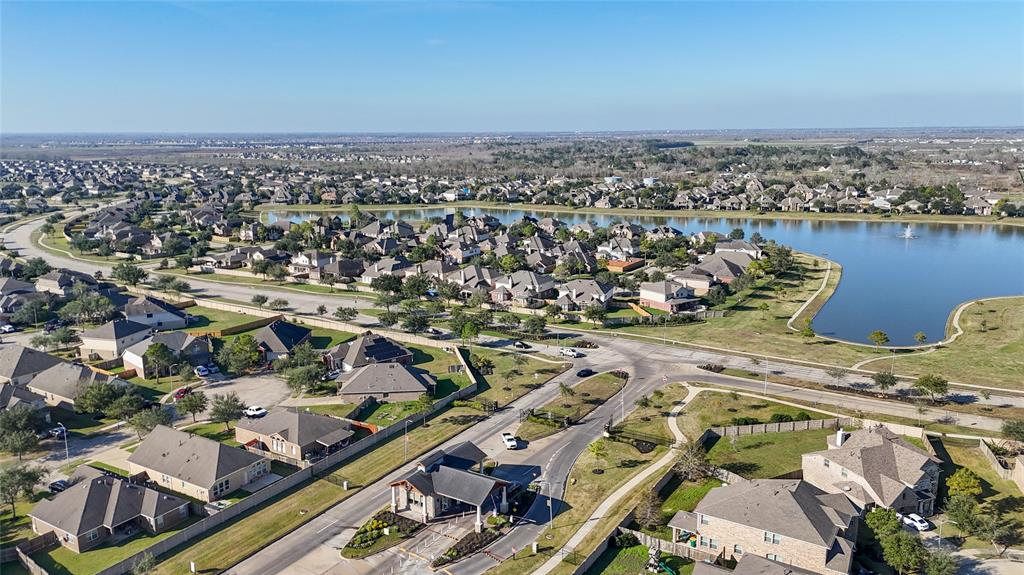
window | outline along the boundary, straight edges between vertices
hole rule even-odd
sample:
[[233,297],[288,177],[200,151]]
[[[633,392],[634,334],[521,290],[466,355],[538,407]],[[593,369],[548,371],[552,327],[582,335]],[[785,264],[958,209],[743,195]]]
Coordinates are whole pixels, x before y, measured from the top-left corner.
[[841,471],[841,476],[845,479],[848,475],[847,469],[846,468],[842,468]]
[[826,467],[826,468],[830,467],[830,460],[828,459],[824,459],[823,462],[824,467]]
[[699,517],[701,526],[702,525],[709,525],[710,521],[708,517],[702,514]]
[[733,553],[736,555],[742,555],[743,551],[741,546],[737,544],[736,543],[733,547]]
[[713,538],[710,538],[702,536],[700,538],[700,546],[709,548],[710,549],[717,549],[718,547],[717,541]]
[[776,554],[775,554],[770,553],[766,555],[766,558],[770,560],[775,561],[782,563],[784,563],[784,561]]
[[94,530],[86,534],[86,540],[91,542],[92,541],[96,540],[98,537],[98,533]]
[[781,541],[781,536],[775,533],[765,531],[764,534],[764,542],[778,545]]

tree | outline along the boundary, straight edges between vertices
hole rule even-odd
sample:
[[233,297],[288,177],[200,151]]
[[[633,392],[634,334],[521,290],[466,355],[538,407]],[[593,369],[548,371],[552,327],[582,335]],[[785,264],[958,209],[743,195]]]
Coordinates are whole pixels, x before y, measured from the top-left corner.
[[876,348],[883,345],[887,344],[890,340],[888,336],[885,332],[880,330],[877,330],[872,332],[868,335],[868,339],[874,343]]
[[268,296],[260,294],[252,296],[251,302],[259,308],[263,308],[267,304],[269,300]]
[[258,342],[250,335],[244,334],[238,336],[226,343],[217,354],[217,361],[233,373],[242,373],[252,368],[259,362],[260,354]]
[[552,320],[556,320],[560,317],[562,313],[562,309],[556,304],[552,303],[545,306],[544,311],[545,317]]
[[918,378],[913,385],[914,388],[929,394],[933,403],[936,395],[945,395],[948,391],[948,381],[940,376],[932,374],[927,374]]
[[544,333],[546,326],[546,321],[544,317],[536,316],[531,316],[522,321],[522,331],[528,334],[535,335]]
[[314,364],[296,367],[288,370],[285,377],[287,385],[293,392],[298,393],[314,388],[319,384],[321,378],[325,372],[325,368],[323,364]]
[[328,310],[327,306],[323,304],[320,304],[316,309],[317,314],[321,316],[327,315],[326,314]]
[[31,496],[35,488],[41,481],[45,475],[45,470],[40,467],[32,467],[22,464],[17,464],[0,467],[0,500],[11,506],[11,520],[17,517],[15,505],[20,498]]
[[906,531],[900,530],[881,539],[883,551],[883,558],[887,564],[901,574],[919,569],[924,560],[926,552],[919,538]]
[[1001,429],[1002,433],[1006,438],[1019,443],[1024,443],[1024,420],[1005,420],[1002,425]]
[[183,269],[187,271],[191,266],[193,262],[193,258],[191,254],[181,254],[174,257],[176,266]]
[[20,431],[30,431],[34,432],[44,426],[45,422],[45,412],[25,404],[16,404],[16,405],[0,411],[0,434],[10,433]]
[[956,575],[959,569],[959,560],[945,549],[928,553],[924,563],[924,575]]
[[420,333],[429,328],[429,321],[427,317],[420,313],[412,313],[407,315],[402,322],[402,328],[411,333]]
[[979,496],[982,492],[981,484],[979,476],[970,469],[965,467],[961,467],[949,477],[946,480],[946,485],[949,497],[954,497],[958,495],[964,495],[974,497]]
[[144,399],[135,393],[130,392],[123,395],[110,404],[105,410],[106,414],[120,421],[129,421],[137,412],[143,408],[144,403]]
[[575,396],[576,394],[575,390],[574,390],[563,382],[559,382],[558,386],[560,395],[562,398],[567,400]]
[[985,540],[990,542],[999,556],[1002,556],[1009,544],[1015,537],[1015,528],[1004,518],[996,511],[990,511],[982,514],[975,518],[972,534],[980,539]]
[[901,528],[901,521],[897,515],[896,511],[890,508],[876,507],[866,514],[865,521],[867,525],[879,540],[900,530]]
[[799,331],[800,336],[807,341],[813,340],[816,334],[814,330],[813,325],[811,318],[805,318],[803,327]]
[[333,313],[334,317],[342,321],[351,321],[355,319],[358,315],[358,311],[354,307],[350,307],[340,306]]
[[897,380],[896,376],[888,372],[875,372],[871,377],[876,386],[878,386],[883,392],[893,387],[897,384]]
[[680,453],[679,457],[673,466],[673,471],[681,479],[685,481],[694,481],[703,479],[712,475],[715,469],[708,459],[707,453],[701,445],[697,443],[688,443]]
[[474,342],[479,335],[480,329],[476,323],[471,321],[464,324],[461,331],[460,335],[464,345]]
[[975,521],[979,514],[979,505],[973,496],[961,494],[961,495],[950,496],[946,501],[945,509],[944,509],[946,516],[956,523],[964,532],[971,533],[974,531]]
[[423,423],[425,424],[427,415],[433,410],[434,404],[432,397],[429,394],[425,393],[420,395],[416,403],[416,412],[421,414]]
[[928,339],[926,334],[922,331],[918,331],[913,336],[915,341],[919,344],[924,344]]
[[445,281],[438,284],[435,288],[438,296],[445,301],[445,307],[451,307],[451,302],[459,297],[461,292],[461,287],[454,282],[449,281]]
[[588,445],[588,451],[599,461],[605,461],[608,455],[608,450],[606,441],[602,439],[599,439]]
[[601,323],[605,320],[608,314],[607,309],[602,306],[595,304],[587,306],[584,310],[584,317],[589,321],[596,324]]
[[156,561],[154,556],[147,552],[142,554],[133,564],[129,575],[149,575],[155,571],[156,567]]
[[207,409],[209,405],[209,400],[205,393],[201,391],[196,391],[187,394],[181,399],[177,401],[176,406],[178,410],[188,413],[193,417],[193,422],[197,422],[197,415]]
[[144,362],[151,364],[154,368],[155,381],[158,385],[161,372],[173,365],[176,359],[173,353],[168,346],[160,342],[151,344],[144,354]]
[[642,410],[651,407],[651,400],[646,395],[642,395],[633,402],[635,406]]
[[148,272],[133,264],[129,263],[120,263],[115,265],[111,273],[111,277],[128,285],[134,286],[146,280],[148,276]]
[[384,311],[379,314],[377,318],[380,325],[386,327],[391,327],[398,323],[401,319],[400,314],[394,311]]
[[845,379],[849,374],[847,370],[841,367],[837,366],[833,366],[826,369],[826,374],[833,378],[838,386],[844,378]]
[[372,289],[380,295],[393,294],[399,294],[402,290],[402,279],[395,275],[391,274],[384,274],[372,279],[370,285]]
[[745,236],[745,231],[741,228],[735,228],[729,232],[729,236],[728,234],[729,239],[736,240],[742,240]]
[[24,454],[30,452],[38,446],[39,440],[33,430],[23,430],[5,431],[0,437],[0,450],[6,451],[16,455],[20,462]]
[[105,413],[106,409],[120,397],[124,395],[130,390],[127,386],[113,383],[112,381],[97,380],[82,387],[75,402],[76,411],[84,413]]
[[268,307],[273,310],[284,310],[288,308],[289,304],[288,300],[281,298],[276,298],[268,302]]
[[169,426],[173,420],[172,414],[161,406],[154,406],[153,408],[140,411],[133,415],[129,422],[129,426],[133,428],[141,439],[143,435],[149,433],[159,425]]
[[26,260],[22,269],[22,278],[27,281],[46,274],[52,270],[52,268],[47,261],[42,258],[37,257]]
[[226,430],[230,430],[230,422],[240,419],[244,414],[246,406],[234,391],[226,394],[215,394],[213,397],[210,412],[210,420],[216,423],[225,423]]
[[768,319],[770,316],[770,307],[768,303],[764,302],[759,304],[758,309],[761,312],[764,319]]
[[637,505],[635,512],[635,519],[642,528],[653,530],[664,524],[664,518],[662,510],[663,501],[659,496],[656,490],[650,489],[645,491]]

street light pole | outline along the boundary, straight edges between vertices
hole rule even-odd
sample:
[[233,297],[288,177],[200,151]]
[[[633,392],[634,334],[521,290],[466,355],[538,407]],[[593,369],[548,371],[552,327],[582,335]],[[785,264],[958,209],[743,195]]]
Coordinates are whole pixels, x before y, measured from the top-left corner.
[[406,463],[408,460],[408,419],[404,423],[404,447],[405,451],[404,460]]
[[764,390],[763,395],[767,396],[768,374],[768,358],[769,357],[765,356],[765,373],[764,386]]
[[70,467],[70,462],[68,442],[67,437],[67,430],[63,423],[59,422],[58,421],[58,425],[61,430],[64,441],[66,458],[66,467]]

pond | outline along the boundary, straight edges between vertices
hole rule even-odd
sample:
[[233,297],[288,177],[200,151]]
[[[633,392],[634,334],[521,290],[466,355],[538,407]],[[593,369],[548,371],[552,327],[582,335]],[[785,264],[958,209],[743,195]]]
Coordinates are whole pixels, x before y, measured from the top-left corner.
[[[619,216],[509,208],[462,208],[465,215],[489,214],[508,224],[525,216],[555,217],[569,224],[590,221],[603,226],[625,219],[643,225],[666,224],[688,233],[706,230],[724,232],[741,227],[749,238],[754,232],[803,252],[825,256],[843,266],[842,280],[836,292],[814,319],[815,330],[820,334],[845,340],[868,343],[867,335],[874,330],[886,331],[893,345],[912,345],[914,334],[922,330],[932,342],[943,338],[949,313],[961,302],[979,298],[1024,294],[1024,227],[989,224],[960,224],[914,223],[911,240],[903,237],[906,223],[875,221],[776,220],[720,217],[689,217],[668,211],[665,216]],[[452,212],[452,208],[432,207],[377,212],[389,219],[425,220]],[[321,213],[269,212],[269,221],[286,218],[296,222],[319,217]]]

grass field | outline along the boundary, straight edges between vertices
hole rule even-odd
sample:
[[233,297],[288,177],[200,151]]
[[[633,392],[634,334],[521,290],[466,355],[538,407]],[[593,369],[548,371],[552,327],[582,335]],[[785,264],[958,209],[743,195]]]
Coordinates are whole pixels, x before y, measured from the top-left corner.
[[335,404],[325,404],[304,406],[298,409],[306,410],[307,409],[311,412],[345,418],[349,418],[353,416],[356,408],[356,404],[342,403]]
[[721,481],[714,479],[708,479],[701,482],[687,481],[681,481],[674,474],[658,495],[663,498],[662,509],[662,526],[656,530],[641,529],[641,530],[666,540],[671,540],[671,529],[667,524],[678,511],[693,511],[697,505],[711,489],[724,485]]
[[214,423],[202,423],[184,428],[184,431],[223,443],[230,446],[237,446],[241,444],[235,440],[234,424],[237,422],[231,422],[231,429],[225,429],[224,423]]
[[26,514],[34,507],[35,503],[44,497],[45,492],[36,492],[31,499],[19,499],[15,504],[16,517],[12,518],[10,504],[4,503],[0,508],[0,545],[5,547],[13,542],[23,538],[30,538],[35,535],[31,528],[31,520]]
[[668,417],[673,406],[687,396],[689,387],[678,383],[672,383],[660,388],[661,395],[653,394],[648,398],[652,404],[648,408],[637,407],[629,413],[624,421],[620,426],[631,432],[663,438],[670,441],[676,440],[668,426]]
[[[586,571],[584,575],[642,575],[647,573],[646,568],[648,560],[648,547],[641,545],[631,547],[621,548],[611,546],[603,552],[591,567]],[[662,555],[662,560],[679,575],[690,575],[693,571],[695,563],[691,560],[673,556]]]
[[801,469],[801,454],[827,449],[826,438],[835,432],[831,429],[822,429],[794,432],[770,433],[744,436],[735,438],[720,438],[707,443],[709,460],[718,466],[749,479],[762,478],[772,478]]
[[63,423],[72,435],[88,436],[97,433],[100,429],[116,422],[116,420],[109,418],[104,418],[96,419],[93,415],[87,414],[81,414],[55,407],[50,407],[50,413],[51,421],[55,427],[59,423]]
[[478,392],[474,399],[495,401],[500,406],[504,406],[532,390],[543,385],[552,378],[567,369],[570,364],[557,364],[535,359],[529,354],[521,354],[496,350],[482,347],[473,347],[471,353],[493,361],[494,366],[492,374],[479,376]]
[[[541,407],[539,411],[552,414],[554,418],[577,416],[582,417],[589,413],[606,401],[621,389],[623,381],[610,373],[602,373],[581,381],[571,388],[573,395],[566,397],[559,397]],[[539,439],[557,432],[558,428],[531,421],[523,421],[517,430],[516,436],[528,441]]]
[[240,325],[259,319],[261,319],[257,316],[198,306],[192,306],[183,310],[192,315],[194,319],[189,325],[176,331],[186,331],[201,330],[205,332],[212,330],[221,330]]
[[[939,450],[939,454],[945,460],[944,477],[948,477],[960,467],[965,467],[975,472],[981,480],[982,492],[979,498],[983,510],[987,513],[998,513],[1006,523],[1016,525],[1018,534],[1024,526],[1024,496],[1013,481],[999,477],[978,448],[961,445],[945,440],[942,445],[948,457]],[[967,536],[965,547],[992,550],[991,543]],[[944,526],[943,535],[955,534],[956,525]],[[1018,538],[1012,545],[1019,546],[1024,542]]]
[[[163,557],[154,575],[175,575],[189,573],[189,561],[194,561],[202,572],[220,572],[247,557],[353,494],[359,489],[375,481],[403,463],[405,443],[402,435],[397,435],[356,459],[338,468],[333,475],[350,481],[350,488],[347,492],[333,482],[316,479],[258,509],[258,520],[251,520],[251,513]],[[432,418],[429,426],[409,429],[409,457],[414,459],[481,420],[479,414],[467,408],[452,408]]]
[[725,426],[731,425],[732,418],[743,417],[752,417],[766,423],[774,413],[779,413],[794,417],[802,412],[806,413],[813,419],[825,419],[831,416],[814,411],[810,408],[802,409],[762,399],[736,394],[713,391],[704,391],[699,394],[683,409],[678,418],[679,427],[689,439],[696,440],[708,427]]

